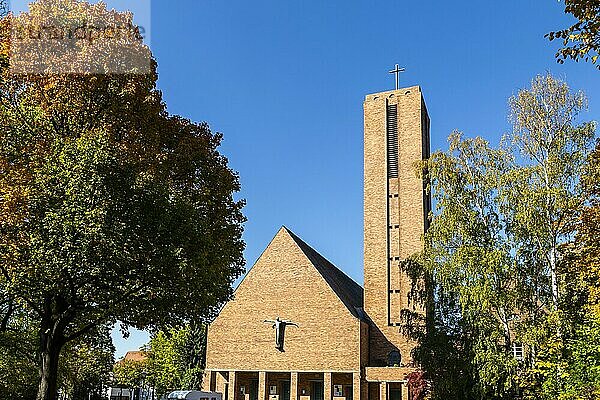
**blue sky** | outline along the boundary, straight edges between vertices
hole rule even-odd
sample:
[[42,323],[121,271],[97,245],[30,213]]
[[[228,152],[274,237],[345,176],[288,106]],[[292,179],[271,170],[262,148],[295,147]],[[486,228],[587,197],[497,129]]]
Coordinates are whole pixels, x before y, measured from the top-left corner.
[[[212,129],[224,133],[223,153],[229,157],[231,166],[239,172],[242,185],[240,196],[247,200],[245,239],[248,247],[245,253],[249,268],[282,224],[287,226],[358,282],[362,283],[362,104],[365,94],[392,89],[395,80],[386,72],[398,63],[407,69],[401,77],[402,86],[421,85],[431,118],[432,150],[445,149],[447,135],[456,128],[471,136],[480,135],[495,143],[510,128],[507,118],[507,98],[539,73],[552,72],[588,94],[590,108],[583,118],[600,120],[600,72],[589,64],[569,62],[559,66],[554,60],[555,46],[542,37],[548,31],[566,26],[572,19],[563,14],[563,3],[553,0],[459,1],[389,1],[187,0],[153,0],[151,8],[151,47],[159,64],[159,84],[170,112],[198,121],[207,121]],[[144,343],[146,335],[135,331],[126,343],[115,333],[117,356]],[[119,1],[116,7],[135,2]]]

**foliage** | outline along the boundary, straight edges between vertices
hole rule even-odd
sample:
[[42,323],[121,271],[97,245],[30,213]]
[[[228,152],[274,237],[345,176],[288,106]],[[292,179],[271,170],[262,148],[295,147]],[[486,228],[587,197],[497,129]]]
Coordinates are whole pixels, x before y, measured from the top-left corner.
[[[569,58],[577,61],[581,60],[590,61],[596,65],[600,54],[600,0],[565,0],[565,13],[572,14],[578,21],[568,28],[546,34],[546,37],[550,40],[561,39],[563,47],[558,50],[556,56],[558,63],[563,63],[565,59]],[[600,69],[600,63],[596,67]]]
[[110,326],[101,326],[81,339],[70,343],[66,345],[61,355],[59,370],[60,390],[72,400],[88,400],[92,398],[100,398],[103,388],[109,380],[114,363],[114,348],[110,334]]
[[[512,397],[517,389],[513,378],[516,365],[508,357],[513,335],[510,325],[510,319],[517,309],[516,293],[511,283],[514,279],[513,260],[505,233],[506,225],[500,217],[502,204],[499,195],[500,182],[506,170],[510,168],[513,160],[505,151],[491,149],[483,139],[464,139],[460,133],[454,133],[450,138],[450,149],[448,153],[434,153],[427,166],[439,210],[426,236],[425,266],[438,286],[435,291],[436,302],[445,310],[445,314],[437,314],[438,338],[453,346],[467,360],[455,360],[458,368],[463,367],[473,375],[468,378],[472,383],[472,393],[483,398],[496,398],[505,393]],[[435,388],[440,383],[434,381],[434,394],[446,395],[469,392],[463,389]],[[430,348],[430,352],[444,351],[440,349]]]
[[600,397],[600,230],[600,142],[590,157],[582,180],[584,190],[589,200],[585,207],[577,227],[577,235],[571,250],[572,258],[569,262],[570,268],[568,272],[572,278],[568,280],[571,297],[577,299],[577,307],[572,318],[573,324],[573,337],[567,344],[567,349],[570,361],[565,372],[565,390],[562,398],[589,399],[595,399]]
[[[17,397],[24,400],[35,399],[39,377],[37,356],[38,352],[37,324],[35,320],[22,312],[18,307],[6,307],[2,308],[3,323],[0,329],[0,398],[8,398]],[[103,384],[108,381],[108,375],[112,368],[114,348],[107,327],[101,327],[66,345],[61,356],[59,367],[59,389],[72,400],[89,400],[88,394],[94,394],[98,396]]]
[[[536,364],[530,369],[537,373],[543,382],[541,391],[533,391],[531,397],[538,397],[541,393],[550,398],[563,391],[563,377],[565,365],[568,361],[568,352],[565,346],[573,334],[573,311],[578,309],[578,305],[569,294],[568,279],[578,275],[580,271],[570,271],[565,244],[573,240],[573,232],[579,216],[588,197],[580,184],[587,158],[592,148],[595,128],[594,122],[575,125],[577,114],[588,105],[583,92],[571,93],[566,84],[547,75],[538,78],[533,82],[531,90],[521,92],[511,100],[512,119],[516,129],[513,141],[527,163],[513,173],[512,189],[507,192],[507,203],[513,213],[509,233],[514,239],[519,264],[525,272],[522,280],[518,282],[521,289],[528,284],[528,295],[520,308],[519,314],[528,333],[521,336],[537,357]],[[523,319],[524,310],[536,310],[533,314]]]
[[149,379],[159,396],[175,389],[197,390],[201,389],[206,339],[206,326],[193,323],[182,328],[159,332],[152,337],[149,346]]
[[113,380],[117,385],[127,387],[131,389],[141,387],[146,381],[149,368],[149,363],[148,359],[136,360],[123,359],[116,363],[113,368]]
[[[422,276],[431,278],[434,303],[428,334],[415,353],[432,381],[434,398],[494,399],[523,398],[555,398],[565,391],[567,370],[571,362],[568,345],[574,336],[579,304],[576,296],[571,296],[570,277],[580,276],[581,271],[573,271],[566,246],[574,240],[573,233],[588,197],[580,183],[593,142],[595,127],[593,123],[577,124],[577,115],[587,106],[583,93],[572,93],[565,83],[549,75],[534,78],[530,88],[522,90],[509,101],[514,130],[496,150],[481,138],[470,139],[455,131],[450,137],[450,149],[446,152],[435,152],[423,167],[437,205],[431,225],[425,236],[425,250],[420,261],[423,266]],[[514,344],[524,345],[524,360],[513,358],[512,349]]]
[[188,389],[199,390],[202,388],[206,355],[207,335],[207,325],[193,321],[184,328],[187,332],[185,343],[183,351],[184,371],[183,375],[182,386]]
[[[1,298],[15,299],[18,305],[32,315],[38,327],[41,381],[38,394],[38,400],[55,400],[59,356],[65,346],[99,327],[120,320],[126,326],[154,330],[182,323],[191,318],[209,318],[232,294],[231,283],[243,270],[242,213],[243,202],[232,197],[239,189],[238,178],[218,151],[222,136],[211,132],[208,126],[168,114],[156,85],[156,66],[152,59],[151,73],[95,74],[13,74],[5,67],[0,70],[0,282]],[[132,18],[107,10],[103,2],[93,5],[77,0],[36,2],[21,18],[38,23],[51,17],[73,25],[87,19],[104,20]],[[122,38],[133,54],[148,51],[141,41]],[[0,22],[4,39],[14,16],[9,15]],[[9,47],[3,42],[0,51],[6,56]]]
[[35,399],[37,388],[38,374],[36,353],[37,352],[36,321],[14,304],[14,300],[6,299],[0,302],[0,355],[0,398],[5,399],[14,397],[25,400]]
[[584,189],[589,201],[582,215],[580,222],[577,227],[578,231],[576,244],[579,256],[577,260],[581,268],[583,285],[586,289],[587,294],[586,311],[589,312],[590,317],[596,318],[600,318],[600,140],[589,159],[583,181]]
[[424,372],[419,370],[411,373],[407,376],[407,383],[409,391],[413,400],[423,400],[426,398],[428,391],[428,384],[424,376]]

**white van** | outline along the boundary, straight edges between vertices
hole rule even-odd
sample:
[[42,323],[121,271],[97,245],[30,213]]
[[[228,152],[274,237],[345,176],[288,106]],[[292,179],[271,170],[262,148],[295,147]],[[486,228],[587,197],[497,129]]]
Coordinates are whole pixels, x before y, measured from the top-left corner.
[[175,391],[170,393],[167,398],[170,400],[222,400],[222,394],[215,392],[191,391],[181,390],[179,391]]

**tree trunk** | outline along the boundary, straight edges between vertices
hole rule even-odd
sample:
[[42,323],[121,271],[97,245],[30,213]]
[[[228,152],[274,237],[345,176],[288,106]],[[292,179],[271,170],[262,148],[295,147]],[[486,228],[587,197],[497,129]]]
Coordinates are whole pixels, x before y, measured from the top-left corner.
[[63,344],[61,339],[51,328],[46,331],[42,327],[42,332],[40,333],[41,345],[40,375],[41,377],[36,400],[57,400],[58,393],[57,392],[58,369],[60,352]]

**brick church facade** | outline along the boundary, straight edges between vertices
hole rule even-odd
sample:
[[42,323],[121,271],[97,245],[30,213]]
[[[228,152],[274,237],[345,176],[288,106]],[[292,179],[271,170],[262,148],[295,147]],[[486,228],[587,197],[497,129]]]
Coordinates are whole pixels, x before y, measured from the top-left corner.
[[[364,104],[364,289],[288,229],[281,228],[238,287],[232,300],[226,304],[209,328],[204,389],[223,393],[226,400],[403,400],[410,399],[406,376],[416,369],[410,352],[417,345],[403,333],[402,309],[425,312],[409,302],[410,279],[400,267],[400,261],[421,250],[431,204],[424,183],[415,173],[415,163],[429,157],[429,119],[419,86],[367,95]],[[284,326],[282,348],[276,348],[275,317],[295,323]]]

